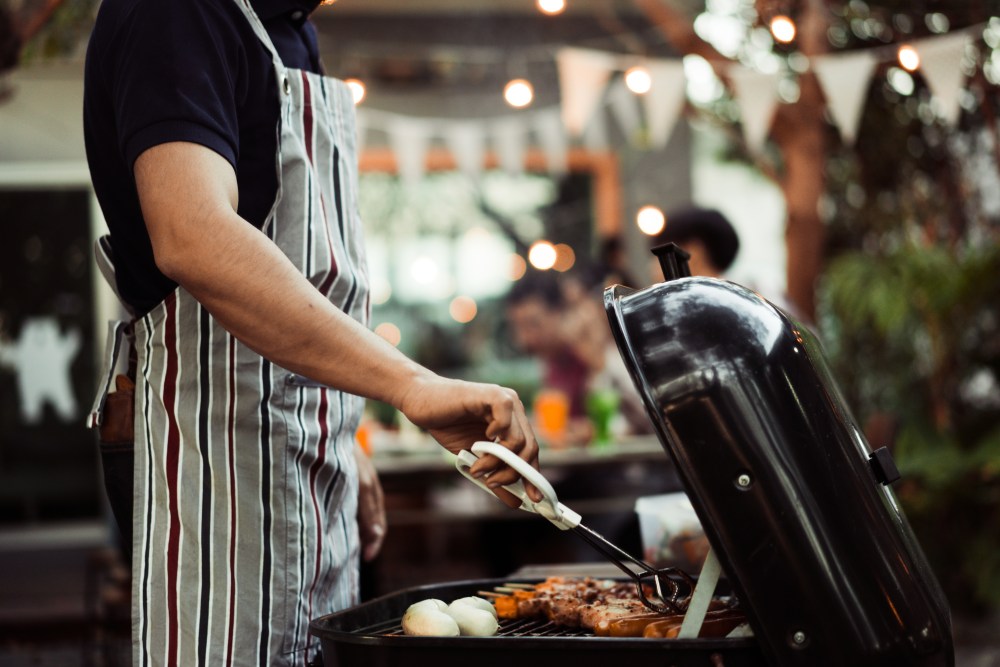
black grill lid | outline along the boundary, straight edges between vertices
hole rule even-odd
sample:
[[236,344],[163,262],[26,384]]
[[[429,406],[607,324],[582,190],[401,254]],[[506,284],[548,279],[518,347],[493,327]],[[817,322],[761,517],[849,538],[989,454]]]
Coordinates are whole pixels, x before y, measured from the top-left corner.
[[663,261],[668,281],[638,292],[617,286],[605,290],[605,305],[616,341],[663,445],[676,464],[687,491],[731,583],[747,606],[754,630],[772,664],[803,666],[950,666],[954,664],[949,614],[946,600],[888,484],[899,476],[886,449],[873,454],[841,397],[827,367],[817,340],[807,329],[755,293],[739,285],[715,279],[685,276],[687,263],[668,251],[672,264]]

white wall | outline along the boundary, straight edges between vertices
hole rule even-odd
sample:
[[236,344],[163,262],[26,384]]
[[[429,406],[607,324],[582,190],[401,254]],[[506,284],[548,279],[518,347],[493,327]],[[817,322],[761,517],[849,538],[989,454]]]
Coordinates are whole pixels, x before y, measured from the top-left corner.
[[82,61],[22,68],[14,72],[7,80],[14,94],[0,104],[0,163],[19,162],[59,161],[85,163],[85,155],[82,128],[83,74]]
[[775,184],[756,170],[746,164],[730,161],[722,161],[719,157],[725,138],[708,126],[697,126],[694,133],[693,160],[693,199],[700,206],[717,209],[731,221],[739,236],[741,247],[734,264],[727,273],[727,278],[757,290],[767,297],[772,295],[777,298],[784,293],[786,285],[786,248],[784,238],[786,211],[783,195]]

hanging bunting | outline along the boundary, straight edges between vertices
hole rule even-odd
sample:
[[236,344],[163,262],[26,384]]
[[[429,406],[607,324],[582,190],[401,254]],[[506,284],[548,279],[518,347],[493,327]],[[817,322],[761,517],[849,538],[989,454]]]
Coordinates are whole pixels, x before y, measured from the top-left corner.
[[744,138],[751,152],[757,154],[761,153],[766,140],[778,101],[778,86],[779,75],[760,72],[740,65],[733,65],[728,68],[727,73],[733,89],[733,93],[741,114],[741,121]]
[[493,146],[497,153],[499,163],[502,169],[512,174],[518,174],[524,171],[527,148],[527,128],[523,120],[517,117],[509,117],[495,121],[492,128]]
[[[371,109],[358,109],[358,145],[363,149],[372,130],[384,131],[397,160],[400,177],[407,183],[417,182],[424,174],[427,148],[432,140],[444,138],[461,170],[475,177],[482,172],[488,135],[502,168],[511,173],[522,173],[532,131],[547,158],[550,172],[565,172],[570,136],[577,139],[590,150],[603,151],[610,146],[607,122],[603,109],[607,106],[628,142],[662,150],[667,144],[685,104],[686,81],[681,59],[648,60],[626,55],[568,48],[557,53],[562,107],[489,119],[418,118]],[[816,74],[832,118],[847,145],[854,142],[872,76],[879,62],[886,58],[884,47],[811,57],[810,65]],[[921,71],[933,95],[936,110],[947,123],[954,126],[960,113],[959,99],[964,83],[962,59],[973,38],[970,29],[917,41],[913,45],[921,59]],[[777,88],[781,75],[764,73],[734,63],[727,68],[727,79],[741,115],[743,133],[750,151],[757,154],[763,149],[779,99]],[[627,88],[622,78],[611,75],[638,64],[646,66],[652,80],[651,90],[639,98]],[[643,134],[643,115],[647,131]]]
[[839,55],[832,55],[817,57],[812,60],[812,65],[825,98],[831,116],[838,128],[845,144],[853,145],[857,134],[857,130],[869,89],[871,78],[877,65],[877,58],[868,50],[859,50]]
[[646,111],[646,121],[648,126],[650,143],[655,150],[663,149],[667,144],[686,101],[686,81],[682,60],[653,60],[645,64],[652,81],[651,89],[641,97]]
[[966,50],[972,39],[969,33],[963,31],[943,36],[917,41],[913,45],[920,58],[920,70],[937,104],[941,116],[949,126],[955,126],[960,114],[960,95],[965,82],[965,75],[962,69],[962,63]]
[[478,179],[483,169],[485,154],[485,129],[481,124],[469,121],[449,124],[444,133],[444,139],[455,158],[458,169],[474,179]]
[[549,172],[558,176],[566,174],[568,170],[567,156],[568,144],[564,126],[558,110],[553,109],[536,113],[534,127],[536,137],[545,155]]
[[410,186],[418,184],[425,172],[426,162],[426,155],[432,129],[424,119],[412,119],[401,116],[395,116],[389,121],[386,129],[391,146],[396,158],[399,177],[404,184]]
[[641,116],[635,94],[628,89],[623,79],[620,78],[612,84],[608,94],[608,98],[612,113],[618,122],[626,139],[631,143],[636,143],[641,125]]
[[605,113],[599,112],[593,115],[590,120],[583,133],[582,140],[583,145],[590,151],[599,152],[608,150],[610,146],[606,118]]
[[556,55],[562,105],[562,120],[571,136],[579,136],[586,127],[600,101],[610,77],[616,66],[616,59],[613,55],[599,51],[569,48],[559,49]]

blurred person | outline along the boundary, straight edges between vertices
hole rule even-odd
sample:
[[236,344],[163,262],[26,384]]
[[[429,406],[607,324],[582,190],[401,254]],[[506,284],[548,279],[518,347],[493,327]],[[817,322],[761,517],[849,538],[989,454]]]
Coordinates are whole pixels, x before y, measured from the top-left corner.
[[[667,215],[665,228],[658,234],[651,238],[651,248],[673,242],[690,255],[688,263],[692,275],[717,278],[721,278],[732,265],[739,251],[740,245],[738,235],[729,220],[718,210],[692,207],[678,210]],[[661,282],[663,278],[662,271],[657,260],[653,258],[650,264],[650,278],[653,283]]]
[[628,433],[633,435],[652,433],[652,428],[641,399],[628,371],[611,331],[603,301],[604,288],[618,284],[625,284],[622,273],[609,265],[602,263],[592,267],[578,270],[565,275],[561,284],[566,304],[564,327],[578,354],[588,365],[587,389],[591,393],[609,389],[617,395],[619,402],[618,409],[626,423]]
[[[673,242],[690,255],[688,263],[692,275],[724,279],[739,253],[740,241],[734,226],[721,212],[713,209],[691,207],[678,210],[667,215],[667,223],[663,230],[651,239],[651,247]],[[797,319],[807,323],[799,310],[784,293],[770,292],[763,296],[771,303]],[[650,263],[650,279],[654,284],[663,280],[663,273],[658,261],[654,256]],[[746,285],[751,289],[757,289],[752,285]]]
[[[309,663],[317,643],[307,635],[310,619],[357,604],[359,559],[374,557],[384,535],[385,519],[374,469],[354,440],[365,397],[387,402],[455,453],[482,439],[497,440],[537,468],[537,444],[515,392],[496,386],[446,379],[413,362],[369,330],[368,272],[358,210],[353,98],[345,83],[321,75],[315,30],[307,19],[320,0],[103,0],[91,35],[85,68],[84,133],[92,181],[111,234],[99,244],[98,261],[133,319],[113,327],[103,387],[90,420],[92,426],[122,425],[113,450],[102,448],[106,485],[132,556],[132,654],[135,665],[285,665]],[[519,477],[493,457],[482,457],[473,468],[512,507],[520,502],[499,488]],[[132,348],[134,393],[111,391],[118,354]],[[113,404],[125,411],[120,422],[108,418]]]
[[591,433],[586,413],[587,384],[592,361],[586,358],[592,350],[590,342],[576,337],[586,333],[567,326],[567,317],[571,314],[562,289],[556,276],[550,272],[530,271],[514,284],[504,301],[506,317],[515,347],[539,360],[542,365],[542,389],[556,392],[564,396],[568,406],[568,422],[564,436],[565,443],[557,442],[552,444],[583,444],[590,438]]

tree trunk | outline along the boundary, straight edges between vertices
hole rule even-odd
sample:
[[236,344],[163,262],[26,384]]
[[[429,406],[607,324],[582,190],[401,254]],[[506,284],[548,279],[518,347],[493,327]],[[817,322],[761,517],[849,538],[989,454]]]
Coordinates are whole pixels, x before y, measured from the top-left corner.
[[[797,102],[779,107],[772,130],[772,137],[782,156],[783,167],[779,182],[786,202],[787,212],[785,236],[787,255],[786,275],[788,296],[804,317],[814,321],[817,282],[823,268],[826,229],[819,212],[819,204],[826,187],[825,177],[827,153],[827,125],[824,117],[825,100],[816,76],[810,71],[799,77],[800,95]],[[805,0],[798,24],[798,44],[803,54],[810,58],[826,53],[826,33],[828,22],[825,8],[820,0]]]

